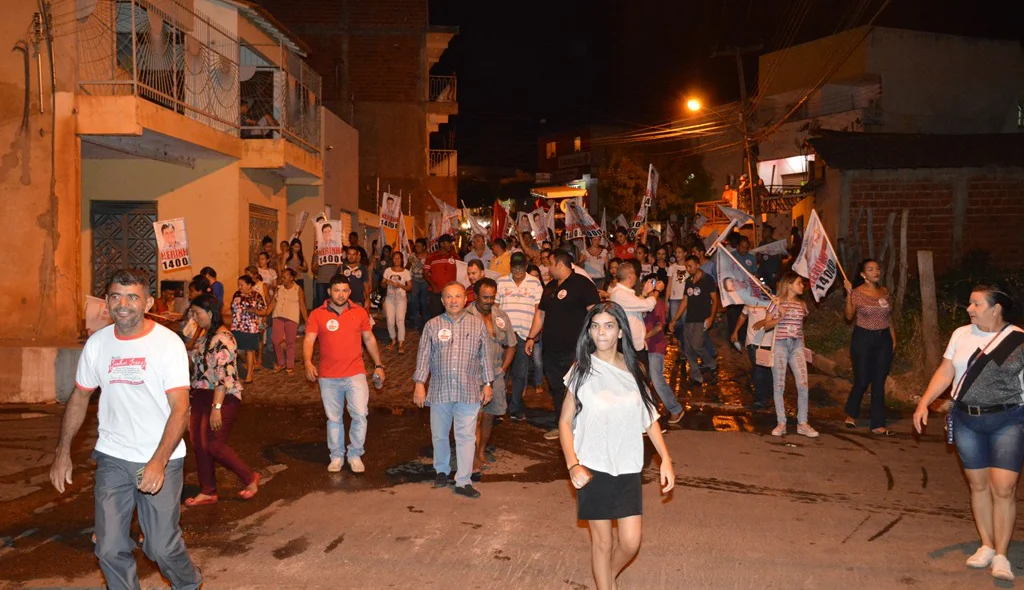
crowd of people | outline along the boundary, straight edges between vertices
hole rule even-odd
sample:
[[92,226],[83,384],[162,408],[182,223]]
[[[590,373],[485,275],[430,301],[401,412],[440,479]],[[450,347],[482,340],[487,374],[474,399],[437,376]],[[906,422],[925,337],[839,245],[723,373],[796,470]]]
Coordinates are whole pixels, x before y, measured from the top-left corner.
[[[484,450],[499,419],[526,420],[525,391],[545,385],[554,410],[530,409],[532,423],[544,426],[546,439],[560,441],[570,481],[578,491],[578,518],[590,521],[593,569],[598,588],[608,588],[636,553],[641,540],[643,437],[647,436],[660,456],[662,492],[671,491],[675,478],[660,419],[672,425],[683,420],[684,405],[665,379],[665,360],[670,336],[679,342],[681,373],[691,389],[717,383],[718,353],[709,334],[723,315],[728,339],[749,358],[753,408],[774,406],[777,424],[770,434],[784,437],[788,428],[785,394],[788,371],[795,377],[797,394],[796,433],[813,439],[819,433],[810,425],[804,323],[812,308],[804,301],[804,279],[786,267],[787,255],[751,253],[750,237],[736,232],[719,245],[774,294],[769,304],[722,306],[714,259],[696,233],[665,243],[652,234],[638,243],[624,227],[608,238],[590,237],[585,244],[527,233],[488,242],[477,234],[459,250],[452,235],[443,235],[433,244],[416,239],[409,257],[390,247],[363,249],[356,233],[350,235],[344,264],[324,265],[306,259],[299,239],[275,245],[268,237],[255,265],[237,278],[237,290],[228,300],[213,268],[204,268],[189,284],[190,305],[183,339],[143,318],[152,300],[145,282],[128,270],[112,276],[106,299],[115,326],[96,333],[86,344],[50,477],[60,492],[70,480],[69,444],[82,423],[89,394],[101,386],[97,478],[97,556],[111,587],[130,587],[135,563],[125,548],[132,509],[139,505],[147,552],[176,587],[196,588],[201,578],[185,551],[177,521],[186,423],[195,454],[201,492],[185,501],[190,508],[219,501],[213,465],[218,461],[239,477],[241,499],[257,495],[261,477],[232,451],[227,440],[246,385],[254,380],[260,346],[274,346],[277,371],[294,372],[299,334],[304,332],[300,358],[306,379],[318,383],[327,420],[328,471],[363,473],[370,385],[363,354],[373,360],[372,383],[379,389],[386,379],[384,361],[373,329],[375,308],[387,324],[388,350],[403,355],[408,331],[419,332],[411,395],[416,406],[429,407],[436,486],[473,499],[486,464]],[[1006,322],[1012,304],[1002,291],[981,287],[971,296],[971,325],[956,332],[914,418],[919,430],[927,421],[927,405],[955,381],[951,428],[966,471],[983,546],[967,565],[992,568],[995,577],[1013,578],[1005,556],[1014,517],[1012,498],[1024,453],[1024,397],[1019,380],[1024,360],[1024,332]],[[846,427],[857,428],[863,395],[871,389],[870,433],[887,437],[884,386],[896,346],[890,299],[876,261],[865,260],[846,287],[845,315],[854,325],[851,347],[855,376],[846,407]],[[108,430],[125,419],[152,426],[127,435]],[[146,405],[132,401],[138,387],[150,397]],[[765,224],[762,245],[774,241],[774,229]],[[313,307],[307,311],[305,288],[313,288]],[[466,263],[466,280],[459,283],[459,261]],[[343,414],[347,409],[352,423],[346,438]],[[449,440],[454,430],[455,470]]]

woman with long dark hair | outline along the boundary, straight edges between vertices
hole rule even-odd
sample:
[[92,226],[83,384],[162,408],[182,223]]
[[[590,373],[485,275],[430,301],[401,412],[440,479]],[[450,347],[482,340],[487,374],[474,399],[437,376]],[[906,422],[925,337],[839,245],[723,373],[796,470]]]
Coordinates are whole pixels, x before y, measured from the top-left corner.
[[244,463],[226,442],[240,405],[242,388],[237,371],[237,345],[231,332],[224,326],[219,301],[211,294],[202,294],[190,303],[189,316],[195,320],[202,333],[191,353],[192,369],[190,404],[191,409],[189,435],[195,454],[201,493],[184,501],[188,507],[217,503],[218,499],[214,462],[219,462],[238,476],[243,486],[238,495],[245,500],[256,496],[261,477]]
[[955,445],[969,485],[973,515],[982,546],[965,562],[968,567],[980,569],[990,567],[993,578],[1005,580],[1015,579],[1006,553],[1016,524],[1016,489],[1024,456],[1024,330],[1012,324],[1013,302],[1003,290],[979,284],[972,292],[967,310],[971,323],[953,332],[939,368],[935,372],[919,402],[913,417],[915,427],[919,434],[928,422],[929,405],[951,386],[952,403],[947,420],[947,440]]
[[232,321],[231,328],[239,349],[245,353],[246,370],[245,383],[252,383],[254,376],[256,361],[256,351],[259,347],[260,321],[260,312],[266,308],[266,302],[262,294],[256,290],[256,282],[247,273],[238,277],[238,290],[233,296],[231,302]]
[[[674,488],[675,478],[672,463],[663,439],[654,400],[633,345],[627,317],[621,306],[609,301],[592,306],[584,321],[585,328],[578,338],[576,349],[576,362],[565,377],[568,393],[561,409],[559,424],[559,436],[572,484],[577,489],[578,519],[588,521],[592,543],[592,564],[597,590],[609,590],[615,587],[615,580],[639,549],[642,533],[642,506],[641,473],[644,466],[642,433],[646,433],[661,458],[660,479],[663,494]],[[613,539],[613,520],[618,524],[618,540]]]
[[305,274],[309,269],[304,255],[302,241],[298,238],[293,238],[290,243],[290,250],[287,256],[284,260],[284,267],[291,268],[296,272],[296,283],[305,290]]
[[860,264],[853,283],[843,282],[847,292],[845,307],[845,318],[855,323],[852,336],[850,351],[854,372],[854,383],[847,400],[845,425],[849,428],[855,428],[860,413],[862,398],[870,385],[871,392],[870,432],[882,436],[892,436],[893,432],[886,428],[885,382],[890,370],[895,349],[896,335],[890,318],[892,306],[888,289],[880,285],[881,272],[879,264],[874,259],[865,259]]

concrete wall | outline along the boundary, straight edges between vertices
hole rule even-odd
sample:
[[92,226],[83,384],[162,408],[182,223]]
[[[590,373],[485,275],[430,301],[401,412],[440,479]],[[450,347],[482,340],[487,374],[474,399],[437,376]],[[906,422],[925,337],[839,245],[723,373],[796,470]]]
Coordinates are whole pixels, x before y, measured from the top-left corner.
[[852,50],[848,59],[841,64],[832,76],[831,80],[839,80],[857,77],[869,71],[865,43],[860,42],[865,32],[863,26],[837,34],[759,56],[759,70],[758,91],[765,95],[769,96],[812,87],[828,69],[827,64],[837,54]]
[[[0,80],[0,195],[0,216],[5,230],[0,233],[0,249],[8,253],[4,265],[4,286],[0,293],[0,341],[13,344],[74,343],[79,333],[82,305],[78,297],[80,277],[77,272],[79,199],[78,194],[78,143],[74,133],[73,106],[76,68],[74,47],[75,37],[67,31],[55,38],[56,88],[51,85],[47,46],[42,44],[42,98],[31,34],[36,2],[6,2],[0,25]],[[56,112],[52,103],[56,93]],[[40,101],[45,112],[40,113]]]
[[[859,235],[861,251],[850,253],[850,260],[868,256],[866,210],[871,207],[876,257],[880,252],[889,213],[908,209],[908,260],[911,273],[916,272],[916,251],[921,249],[934,251],[936,273],[954,271],[971,253],[984,252],[994,266],[1006,270],[1024,269],[1024,238],[1019,231],[1024,225],[1024,168],[987,169],[966,169],[916,170],[830,171],[826,175],[827,190],[817,192],[817,206],[828,213],[822,215],[826,231],[851,245]],[[899,241],[897,220],[894,231],[894,241]],[[858,225],[857,220],[860,209],[865,211]]]
[[360,133],[329,110],[322,109],[324,175],[323,190],[325,204],[330,204],[334,211],[347,211],[355,214],[359,209],[359,179]]
[[217,270],[219,279],[230,289],[230,277],[237,277],[246,260],[240,258],[247,233],[241,234],[242,218],[247,225],[247,203],[240,198],[240,175],[237,163],[218,160],[198,160],[194,170],[167,163],[138,158],[125,157],[114,159],[87,159],[82,161],[82,208],[85,213],[82,218],[81,231],[83,249],[80,264],[83,278],[81,294],[88,294],[92,280],[92,233],[88,214],[91,201],[156,201],[159,219],[185,217],[193,266],[166,272],[158,270],[158,280],[188,280],[204,266],[210,266]]
[[1024,93],[1024,55],[1018,42],[964,37],[876,27],[867,39],[867,71],[881,75],[883,92],[884,132],[916,132],[954,134],[961,133],[1017,132],[1017,105]]

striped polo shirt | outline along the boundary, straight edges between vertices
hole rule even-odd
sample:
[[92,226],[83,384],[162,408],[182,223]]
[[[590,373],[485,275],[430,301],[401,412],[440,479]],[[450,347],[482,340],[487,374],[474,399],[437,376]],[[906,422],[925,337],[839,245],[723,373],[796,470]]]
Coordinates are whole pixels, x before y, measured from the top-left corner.
[[523,339],[528,337],[536,310],[543,294],[543,286],[539,280],[528,273],[518,286],[509,275],[500,278],[497,283],[496,305],[509,316],[517,336]]

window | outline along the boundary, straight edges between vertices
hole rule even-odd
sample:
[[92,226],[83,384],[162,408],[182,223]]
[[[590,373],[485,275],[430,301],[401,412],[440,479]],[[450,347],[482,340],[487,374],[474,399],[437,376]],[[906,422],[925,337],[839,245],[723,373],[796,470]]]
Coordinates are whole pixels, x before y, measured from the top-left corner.
[[579,153],[581,150],[582,146],[581,137],[577,135],[574,139],[574,152]]
[[551,141],[546,143],[546,159],[553,159],[557,156],[556,143],[557,142]]

